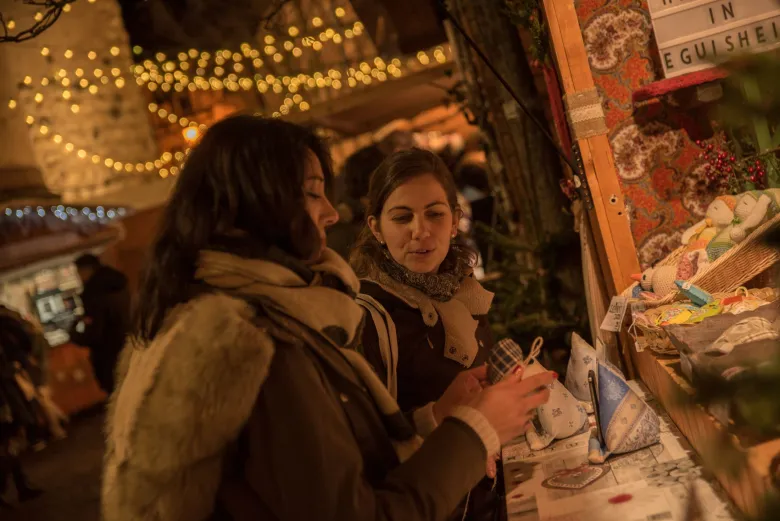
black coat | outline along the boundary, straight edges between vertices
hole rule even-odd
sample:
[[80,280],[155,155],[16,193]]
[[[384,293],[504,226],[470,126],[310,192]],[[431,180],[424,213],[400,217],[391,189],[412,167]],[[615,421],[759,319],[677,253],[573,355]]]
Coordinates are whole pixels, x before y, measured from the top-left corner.
[[96,378],[104,390],[109,391],[113,388],[113,374],[117,359],[124,345],[126,336],[130,327],[130,296],[127,279],[122,273],[108,266],[100,266],[85,284],[81,296],[85,314],[84,319],[75,325],[71,332],[71,340],[75,343],[89,348],[92,363]]

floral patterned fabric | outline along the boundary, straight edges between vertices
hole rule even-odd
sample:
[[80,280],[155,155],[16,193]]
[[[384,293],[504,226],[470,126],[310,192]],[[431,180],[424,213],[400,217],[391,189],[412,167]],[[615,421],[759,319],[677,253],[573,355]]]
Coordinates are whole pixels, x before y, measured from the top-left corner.
[[640,263],[644,269],[663,258],[680,245],[681,231],[702,218],[711,199],[696,193],[694,177],[689,174],[705,168],[694,140],[708,138],[712,131],[706,114],[679,108],[671,96],[639,105],[633,103],[631,94],[641,86],[663,79],[646,0],[574,0],[595,83],[602,98],[615,164],[625,200]]
[[604,438],[603,445],[591,438],[589,448],[589,460],[593,463],[602,463],[610,454],[621,454],[638,450],[658,442],[660,434],[660,421],[655,411],[642,400],[629,386],[621,374],[611,367],[598,361],[598,392],[599,420]]

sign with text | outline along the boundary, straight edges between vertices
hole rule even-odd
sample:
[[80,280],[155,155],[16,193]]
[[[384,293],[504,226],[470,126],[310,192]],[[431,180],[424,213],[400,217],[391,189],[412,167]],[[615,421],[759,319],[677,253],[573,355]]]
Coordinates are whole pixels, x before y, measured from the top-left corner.
[[761,52],[780,47],[780,0],[649,0],[648,4],[665,76],[669,78],[712,67],[718,61],[739,53]]

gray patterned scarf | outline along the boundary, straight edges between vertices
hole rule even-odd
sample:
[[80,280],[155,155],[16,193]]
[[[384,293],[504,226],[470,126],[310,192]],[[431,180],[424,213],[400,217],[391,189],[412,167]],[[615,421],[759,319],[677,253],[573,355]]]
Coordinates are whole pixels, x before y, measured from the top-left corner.
[[438,273],[419,273],[411,271],[394,260],[387,248],[382,248],[384,257],[379,264],[380,269],[392,278],[400,283],[414,288],[422,292],[433,300],[441,302],[448,302],[458,290],[463,279],[471,272],[472,268],[467,262],[463,260],[463,256],[458,255],[459,249],[458,245],[452,245],[446,259]]

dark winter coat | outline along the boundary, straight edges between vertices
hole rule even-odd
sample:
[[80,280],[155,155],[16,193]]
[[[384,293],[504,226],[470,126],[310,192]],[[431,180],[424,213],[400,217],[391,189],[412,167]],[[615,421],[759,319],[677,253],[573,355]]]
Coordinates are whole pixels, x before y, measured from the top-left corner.
[[71,339],[74,343],[89,348],[92,363],[96,378],[106,392],[113,390],[113,374],[119,354],[123,347],[130,324],[130,308],[131,300],[126,275],[108,266],[100,266],[86,282],[81,297],[84,306],[85,318],[79,323],[83,324],[83,331],[79,331],[75,325],[71,332]]

